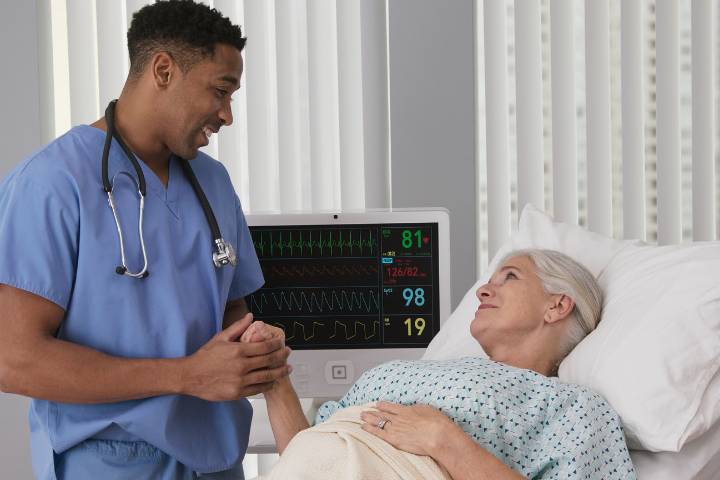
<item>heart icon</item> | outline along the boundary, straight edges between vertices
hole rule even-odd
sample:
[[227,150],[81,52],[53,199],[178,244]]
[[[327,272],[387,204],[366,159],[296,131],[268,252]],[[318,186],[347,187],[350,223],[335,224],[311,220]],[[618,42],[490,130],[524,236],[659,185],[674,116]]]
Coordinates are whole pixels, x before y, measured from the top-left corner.
[[428,243],[429,239],[430,238],[424,238],[422,239],[424,243]]

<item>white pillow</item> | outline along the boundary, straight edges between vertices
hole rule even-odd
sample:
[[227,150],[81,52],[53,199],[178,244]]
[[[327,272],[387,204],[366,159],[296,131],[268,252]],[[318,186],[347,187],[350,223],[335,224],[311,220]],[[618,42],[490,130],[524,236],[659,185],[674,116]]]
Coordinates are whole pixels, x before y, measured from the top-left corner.
[[[469,356],[486,356],[468,330],[479,303],[474,291],[481,285],[486,283],[497,267],[497,262],[510,250],[534,246],[561,251],[583,264],[598,278],[605,296],[603,318],[598,329],[581,342],[561,365],[559,375],[562,380],[587,386],[602,395],[619,414],[630,447],[638,449],[678,451],[683,444],[707,430],[720,416],[720,374],[715,375],[720,364],[720,293],[715,286],[720,284],[720,242],[714,242],[665,247],[651,247],[638,240],[617,240],[590,232],[578,226],[554,223],[548,215],[529,205],[523,211],[518,230],[501,248],[480,279],[467,294],[429,346],[423,359],[448,359]],[[683,319],[672,315],[682,310]]]
[[529,203],[522,212],[518,230],[499,250],[479,280],[468,292],[427,348],[423,358],[440,360],[473,356],[486,357],[478,343],[469,333],[470,324],[480,303],[475,293],[480,286],[486,284],[498,266],[499,260],[510,251],[523,248],[534,247],[556,250],[567,254],[587,267],[597,278],[617,254],[625,249],[646,244],[638,240],[617,240],[591,232],[579,226],[553,222],[552,218]]
[[607,400],[622,419],[629,448],[678,452],[684,443],[700,435],[720,418],[720,378],[716,374],[720,365],[720,242],[696,242],[696,243],[657,247],[646,246],[622,252],[613,259],[598,279],[605,295],[602,319],[597,329],[579,344],[560,366],[560,378],[568,382],[582,384],[596,391]]

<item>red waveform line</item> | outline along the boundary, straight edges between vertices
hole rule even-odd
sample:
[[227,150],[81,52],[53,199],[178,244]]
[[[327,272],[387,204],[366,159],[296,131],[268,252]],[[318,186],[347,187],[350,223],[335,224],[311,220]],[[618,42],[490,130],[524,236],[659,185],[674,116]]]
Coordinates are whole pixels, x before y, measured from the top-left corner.
[[[343,275],[347,274],[356,275],[360,275],[364,274],[368,275],[377,274],[378,270],[374,266],[370,266],[369,269],[362,266],[349,268],[345,264],[342,269],[335,266],[331,269],[325,266],[321,269],[313,265],[312,270],[305,266],[303,266],[301,270],[296,267],[289,269],[286,266],[281,269],[274,267],[270,270],[269,276],[275,276],[276,274],[280,276],[293,276],[298,275],[302,276],[309,275],[333,275],[338,274]],[[268,276],[267,268],[263,267],[262,268],[264,276]]]

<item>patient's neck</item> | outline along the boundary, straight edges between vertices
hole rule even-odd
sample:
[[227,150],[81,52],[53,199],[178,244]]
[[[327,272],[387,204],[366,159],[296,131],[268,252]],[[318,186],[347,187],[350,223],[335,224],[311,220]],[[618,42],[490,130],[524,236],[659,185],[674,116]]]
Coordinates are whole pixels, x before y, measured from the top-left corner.
[[549,345],[545,345],[535,342],[528,341],[515,345],[504,345],[496,348],[485,350],[491,360],[518,368],[531,370],[545,376],[550,376],[555,373],[555,363],[557,348]]

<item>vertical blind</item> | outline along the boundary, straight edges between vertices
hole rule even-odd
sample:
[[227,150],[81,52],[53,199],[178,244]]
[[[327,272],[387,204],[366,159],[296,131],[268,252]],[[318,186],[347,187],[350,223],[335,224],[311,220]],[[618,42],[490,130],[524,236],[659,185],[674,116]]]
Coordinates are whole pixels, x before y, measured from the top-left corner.
[[[718,105],[717,41],[718,21],[717,0],[643,0],[639,1],[551,0],[475,0],[476,49],[476,103],[476,122],[485,126],[477,146],[477,164],[486,168],[486,176],[479,176],[478,190],[486,196],[477,203],[486,207],[487,223],[481,221],[478,236],[483,238],[483,263],[490,259],[516,226],[508,204],[519,211],[529,202],[553,215],[556,221],[580,224],[596,232],[620,238],[638,238],[662,245],[716,238],[718,227],[718,167],[716,116]],[[515,95],[509,94],[507,85],[515,85]]]
[[[381,175],[379,181],[366,190],[365,171],[389,172],[389,136],[378,135],[372,128],[365,134],[365,125],[388,125],[387,64],[376,62],[371,66],[385,87],[377,88],[378,78],[365,87],[368,77],[363,75],[363,48],[386,50],[386,38],[371,38],[362,31],[387,33],[385,0],[371,0],[367,2],[332,0],[206,0],[207,4],[241,25],[248,41],[244,54],[245,63],[241,89],[233,96],[234,124],[225,128],[202,150],[224,163],[229,172],[246,212],[364,209],[367,203],[375,207],[389,207],[390,194],[389,175]],[[41,0],[49,3],[52,16],[52,61],[40,68],[49,71],[54,86],[53,97],[42,113],[55,115],[55,137],[74,125],[93,122],[102,115],[108,102],[119,96],[129,69],[126,32],[134,12],[151,2],[146,0]],[[374,154],[369,157],[365,155],[366,148]]]
[[[659,244],[715,239],[718,228],[717,56],[718,0],[607,0],[475,0],[477,176],[479,272],[516,227],[518,211],[528,202],[547,210],[558,220],[579,224],[607,236],[644,239]],[[205,151],[226,164],[246,211],[312,211],[390,206],[390,133],[387,0],[209,0],[205,1],[242,26],[248,41],[242,87],[234,96],[234,124],[212,139]],[[52,14],[52,56],[44,68],[52,73],[53,97],[44,112],[54,116],[54,130],[59,135],[75,124],[92,122],[100,116],[109,100],[118,96],[129,68],[125,35],[132,14],[148,0],[44,0]]]

